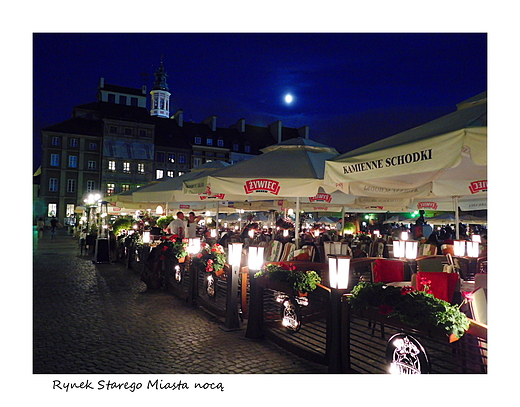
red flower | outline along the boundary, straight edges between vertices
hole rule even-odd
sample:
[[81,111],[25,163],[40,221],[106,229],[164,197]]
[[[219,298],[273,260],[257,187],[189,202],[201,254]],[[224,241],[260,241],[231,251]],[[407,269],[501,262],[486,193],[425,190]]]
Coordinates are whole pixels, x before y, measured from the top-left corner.
[[402,287],[401,292],[402,295],[407,295],[409,293],[414,291],[414,288],[411,286],[404,286],[406,287]]
[[296,270],[296,266],[290,263],[287,263],[281,262],[280,267],[283,269],[291,271]]
[[161,255],[160,258],[160,260],[165,260],[166,257],[163,255]]
[[163,246],[162,249],[162,251],[167,251],[168,250],[168,246]]
[[384,315],[388,315],[393,311],[393,307],[390,306],[385,304],[383,304],[379,306],[379,312]]
[[465,300],[468,302],[473,300],[473,292],[464,292],[463,290],[462,294]]
[[429,280],[423,277],[422,279],[421,277],[420,284],[425,285],[429,285],[427,286],[431,285],[432,281],[431,283],[431,280]]

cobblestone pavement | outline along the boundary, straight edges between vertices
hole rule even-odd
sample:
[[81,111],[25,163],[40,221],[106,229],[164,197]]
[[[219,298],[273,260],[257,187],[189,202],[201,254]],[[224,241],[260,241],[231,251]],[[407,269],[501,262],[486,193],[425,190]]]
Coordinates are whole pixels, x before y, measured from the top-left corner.
[[315,374],[328,372],[326,366],[309,362],[290,353],[267,340],[256,342],[245,339],[245,322],[242,330],[227,332],[222,329],[222,321],[200,309],[189,306],[166,290],[147,290],[137,271],[128,269],[120,263],[94,264],[91,256],[80,256],[76,239],[66,235],[58,235],[53,241],[47,234],[42,239],[34,241],[33,258],[34,289],[33,314],[33,373],[69,374],[74,373],[119,374],[151,374],[298,373]]

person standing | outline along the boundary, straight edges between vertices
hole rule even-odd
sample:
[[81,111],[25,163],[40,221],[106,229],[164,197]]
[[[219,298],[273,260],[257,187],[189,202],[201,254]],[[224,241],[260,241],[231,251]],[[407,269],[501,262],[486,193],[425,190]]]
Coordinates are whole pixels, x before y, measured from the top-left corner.
[[181,238],[187,237],[186,236],[186,232],[187,226],[184,213],[180,211],[176,214],[177,218],[172,221],[168,226],[168,231],[170,234],[177,235]]
[[37,221],[37,225],[38,239],[40,239],[43,237],[43,233],[44,227],[45,225],[42,217],[39,217]]
[[196,216],[194,212],[190,212],[188,217],[187,226],[186,232],[187,232],[185,237],[190,238],[195,238],[197,235],[197,225],[199,221],[204,217],[200,216]]
[[51,240],[55,238],[56,231],[58,226],[62,226],[54,216],[50,221],[51,229]]

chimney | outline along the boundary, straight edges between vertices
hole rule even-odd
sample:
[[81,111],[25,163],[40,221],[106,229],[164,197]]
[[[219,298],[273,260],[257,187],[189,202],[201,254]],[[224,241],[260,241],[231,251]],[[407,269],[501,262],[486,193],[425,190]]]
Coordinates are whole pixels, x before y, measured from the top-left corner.
[[298,131],[299,136],[306,139],[309,139],[309,126],[307,125],[304,126],[299,128]]
[[229,127],[237,129],[240,133],[245,133],[245,120],[244,118],[240,118],[235,124]]
[[177,123],[180,126],[178,127],[183,127],[183,109],[179,109],[172,117]]
[[213,115],[211,116],[210,116],[201,123],[208,125],[211,129],[212,131],[216,131],[216,122],[217,116]]
[[101,76],[100,81],[99,88],[102,89],[104,88],[104,78],[102,77]]
[[147,88],[146,85],[143,85],[141,89],[142,94],[145,95],[146,95]]
[[277,143],[281,143],[282,139],[282,121],[279,120],[269,125],[268,126],[269,130],[272,135],[277,141]]

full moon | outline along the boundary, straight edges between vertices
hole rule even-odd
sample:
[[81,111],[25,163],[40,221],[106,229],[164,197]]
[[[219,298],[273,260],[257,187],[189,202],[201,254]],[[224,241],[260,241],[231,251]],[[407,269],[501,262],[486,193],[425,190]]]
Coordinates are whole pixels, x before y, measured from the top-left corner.
[[285,102],[289,104],[293,101],[293,99],[292,95],[288,94],[286,95],[285,96]]

